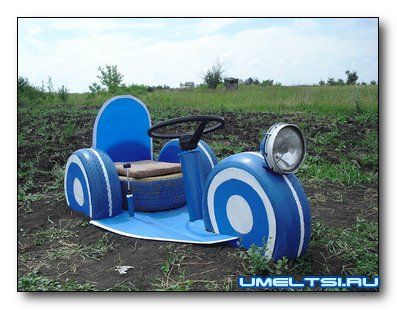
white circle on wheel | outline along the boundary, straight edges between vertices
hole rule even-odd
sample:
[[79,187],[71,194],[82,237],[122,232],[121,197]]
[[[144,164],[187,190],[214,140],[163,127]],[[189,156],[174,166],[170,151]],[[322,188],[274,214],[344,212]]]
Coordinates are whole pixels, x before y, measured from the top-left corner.
[[231,225],[238,233],[245,234],[249,233],[252,229],[253,225],[253,217],[251,209],[248,203],[242,196],[238,195],[232,195],[228,200],[226,206],[226,211],[228,219]]
[[81,206],[83,206],[84,202],[84,195],[82,185],[79,179],[77,178],[75,178],[73,184],[73,191],[74,197],[77,203]]

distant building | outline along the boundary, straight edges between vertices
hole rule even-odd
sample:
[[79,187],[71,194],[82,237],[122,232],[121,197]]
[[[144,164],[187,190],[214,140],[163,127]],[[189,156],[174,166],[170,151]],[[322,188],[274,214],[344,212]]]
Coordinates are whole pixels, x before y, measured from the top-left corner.
[[225,88],[228,90],[234,90],[238,88],[239,79],[238,78],[234,78],[230,77],[229,78],[225,78],[224,81]]
[[184,83],[180,83],[180,88],[193,88],[195,87],[195,83],[193,82],[186,82]]

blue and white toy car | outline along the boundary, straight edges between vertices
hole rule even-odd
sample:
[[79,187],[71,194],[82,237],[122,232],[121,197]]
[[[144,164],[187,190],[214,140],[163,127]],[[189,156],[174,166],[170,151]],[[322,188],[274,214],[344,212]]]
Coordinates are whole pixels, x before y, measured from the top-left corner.
[[[308,200],[302,187],[294,174],[304,160],[306,148],[302,133],[295,125],[280,123],[273,125],[266,134],[260,145],[260,152],[244,152],[230,156],[219,162],[210,146],[200,139],[204,134],[223,128],[224,122],[223,117],[200,115],[167,120],[152,127],[149,112],[144,103],[131,95],[112,97],[103,105],[96,118],[93,131],[93,144],[91,148],[77,150],[67,160],[65,176],[65,192],[67,203],[73,210],[79,211],[90,217],[92,224],[117,234],[145,239],[203,244],[228,242],[248,249],[251,245],[266,246],[266,256],[277,260],[285,256],[290,259],[298,258],[307,250],[310,238],[311,215]],[[153,159],[152,138],[171,139],[162,148],[157,161]],[[197,128],[191,132],[165,132],[166,128],[177,127],[189,123],[197,123]]]

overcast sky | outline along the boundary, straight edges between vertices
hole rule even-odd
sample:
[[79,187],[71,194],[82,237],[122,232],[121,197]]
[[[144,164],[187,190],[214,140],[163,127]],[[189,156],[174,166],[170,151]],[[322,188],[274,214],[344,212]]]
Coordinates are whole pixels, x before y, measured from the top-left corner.
[[321,79],[325,80],[329,77],[344,78],[346,69],[355,70],[359,73],[359,81],[378,80],[378,36],[377,19],[278,19],[266,18],[244,19],[42,19],[18,19],[18,75],[27,77],[34,85],[41,85],[50,75],[56,88],[64,84],[71,92],[86,92],[90,84],[97,80],[97,67],[108,64],[117,65],[124,77],[124,82],[151,85],[166,84],[172,86],[178,86],[180,82],[191,81],[201,83],[203,73],[219,58],[225,66],[225,75],[240,78],[256,77],[261,80],[270,78],[287,85],[316,83]]

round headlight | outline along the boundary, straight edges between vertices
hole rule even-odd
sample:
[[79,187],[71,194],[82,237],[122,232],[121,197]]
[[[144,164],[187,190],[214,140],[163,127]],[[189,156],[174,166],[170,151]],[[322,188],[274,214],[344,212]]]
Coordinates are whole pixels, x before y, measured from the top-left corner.
[[291,173],[297,170],[303,162],[306,151],[306,145],[305,140],[301,131],[296,125],[283,123],[277,123],[270,128],[266,134],[264,139],[261,144],[261,152],[270,168],[277,173]]

